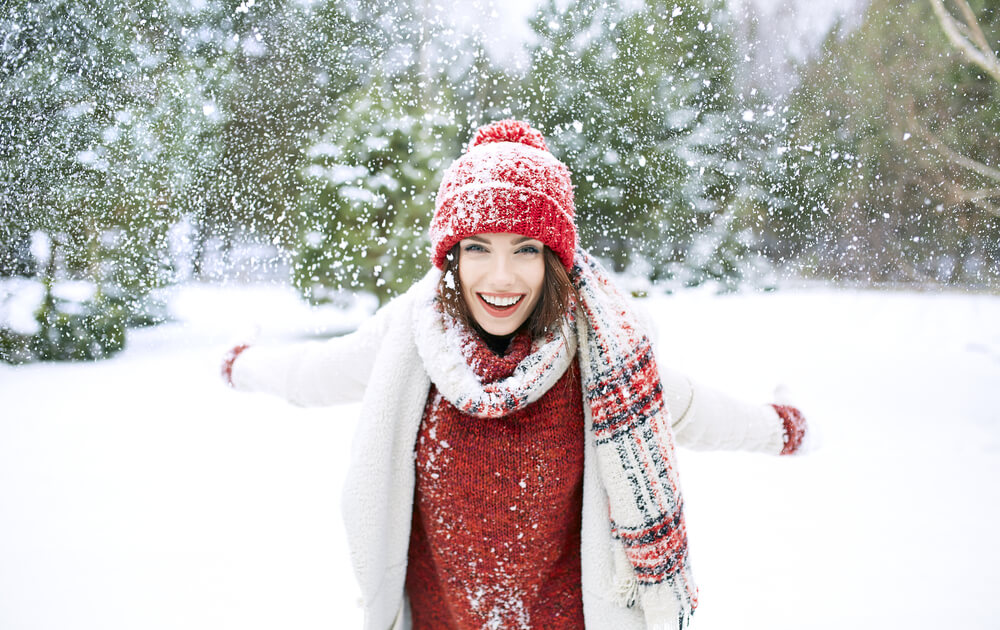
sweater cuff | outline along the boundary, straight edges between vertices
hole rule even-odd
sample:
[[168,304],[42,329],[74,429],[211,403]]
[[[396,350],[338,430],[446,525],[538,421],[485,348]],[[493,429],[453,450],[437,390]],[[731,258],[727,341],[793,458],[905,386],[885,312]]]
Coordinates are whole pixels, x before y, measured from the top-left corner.
[[783,425],[783,436],[784,446],[780,453],[782,455],[788,455],[796,453],[800,448],[807,429],[806,419],[801,412],[795,407],[787,405],[773,404],[772,406],[782,421]]

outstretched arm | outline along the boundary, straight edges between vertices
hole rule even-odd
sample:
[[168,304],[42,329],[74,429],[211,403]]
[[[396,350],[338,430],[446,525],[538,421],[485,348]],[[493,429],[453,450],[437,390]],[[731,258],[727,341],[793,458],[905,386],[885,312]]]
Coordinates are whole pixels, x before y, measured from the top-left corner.
[[793,454],[799,449],[807,429],[805,418],[797,408],[787,405],[749,404],[731,397],[711,388],[695,383],[682,374],[661,367],[660,371],[668,408],[671,414],[675,439],[679,445],[696,450],[743,450],[782,455]]
[[319,406],[357,401],[361,399],[375,360],[375,356],[389,321],[398,305],[391,302],[365,322],[353,333],[323,341],[274,346],[238,346],[229,352],[223,365],[223,375],[232,387],[240,391],[269,393],[283,398],[298,406]]
[[[695,450],[741,450],[784,455],[793,454],[800,449],[807,430],[806,420],[800,411],[793,406],[776,404],[749,404],[690,380],[687,376],[659,364],[659,370],[676,442],[681,446]],[[638,322],[655,346],[658,337],[655,323],[641,302],[633,301],[632,306]]]

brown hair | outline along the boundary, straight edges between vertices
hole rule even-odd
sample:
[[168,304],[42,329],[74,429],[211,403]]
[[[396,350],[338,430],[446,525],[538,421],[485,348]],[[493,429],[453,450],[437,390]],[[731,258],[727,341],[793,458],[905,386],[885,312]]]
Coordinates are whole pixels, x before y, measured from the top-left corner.
[[[579,302],[579,295],[559,257],[547,246],[543,246],[544,274],[541,295],[532,312],[519,329],[528,331],[533,339],[542,335],[563,323],[567,312],[571,304]],[[443,273],[438,286],[438,292],[445,311],[470,328],[480,334],[484,331],[475,321],[463,296],[458,273],[460,245],[456,243],[445,257]]]

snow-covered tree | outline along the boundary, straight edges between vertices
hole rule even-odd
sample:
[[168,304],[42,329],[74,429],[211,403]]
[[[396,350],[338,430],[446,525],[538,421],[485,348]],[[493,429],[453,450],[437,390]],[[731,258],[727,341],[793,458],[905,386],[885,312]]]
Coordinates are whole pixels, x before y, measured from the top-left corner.
[[[120,349],[125,325],[150,324],[162,318],[149,291],[171,280],[167,233],[178,212],[174,200],[184,195],[206,151],[191,139],[209,133],[200,92],[201,81],[185,73],[177,19],[151,2],[122,4],[21,0],[5,4],[0,18],[4,33],[0,71],[0,177],[3,184],[2,243],[24,243],[33,232],[50,242],[49,260],[28,270],[41,274],[48,292],[58,279],[82,279],[94,287],[92,298],[67,310],[49,292],[37,316],[40,326],[36,355],[46,358],[96,358]],[[114,330],[114,334],[85,334],[92,313]]]
[[303,192],[298,199],[295,283],[310,299],[323,299],[330,289],[362,290],[371,292],[383,300],[406,289],[429,268],[427,230],[433,210],[433,197],[443,171],[459,146],[458,129],[452,117],[400,103],[381,81],[355,94],[351,101],[345,102],[339,119],[309,148],[309,164],[302,170]]
[[695,284],[710,276],[725,277],[738,273],[735,266],[717,256],[724,253],[734,231],[728,211],[736,190],[737,172],[733,171],[731,129],[733,118],[733,47],[723,6],[715,3],[650,1],[634,9],[591,0],[576,0],[565,9],[555,2],[544,3],[532,22],[538,40],[532,49],[532,66],[527,80],[531,117],[540,124],[556,154],[566,162],[575,176],[578,216],[583,241],[622,268],[636,262],[647,266],[653,280],[675,275]]
[[275,2],[232,1],[210,5],[211,10],[200,15],[195,36],[206,43],[196,45],[192,54],[203,58],[217,87],[213,106],[221,123],[217,140],[220,156],[214,168],[204,171],[195,189],[198,199],[187,206],[194,227],[194,271],[199,273],[207,241],[217,239],[228,249],[235,242],[252,242],[289,246],[294,241],[295,221],[292,215],[300,192],[298,171],[306,162],[306,152],[313,137],[336,117],[339,98],[362,86],[371,71],[373,57],[381,45],[376,32],[356,8],[332,1],[311,3],[282,0]]

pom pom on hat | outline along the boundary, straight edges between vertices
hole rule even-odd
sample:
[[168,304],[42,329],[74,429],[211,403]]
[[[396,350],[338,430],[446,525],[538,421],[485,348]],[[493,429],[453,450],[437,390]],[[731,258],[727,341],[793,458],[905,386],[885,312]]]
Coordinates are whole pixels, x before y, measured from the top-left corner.
[[435,211],[430,228],[433,264],[442,269],[449,250],[462,239],[481,233],[515,233],[539,240],[556,253],[567,270],[572,268],[577,239],[572,185],[568,168],[549,152],[543,136],[524,121],[502,120],[478,129],[466,153],[456,160],[444,174],[435,202]]
[[544,151],[548,151],[544,138],[541,133],[531,127],[526,122],[508,119],[492,123],[478,129],[469,146],[470,150],[479,145],[497,142],[507,142],[518,143],[537,148]]

